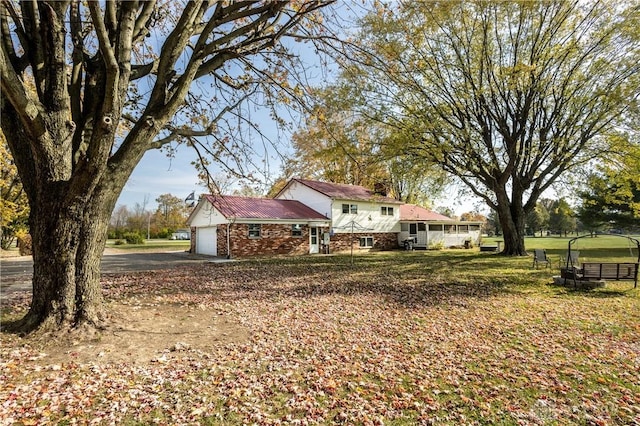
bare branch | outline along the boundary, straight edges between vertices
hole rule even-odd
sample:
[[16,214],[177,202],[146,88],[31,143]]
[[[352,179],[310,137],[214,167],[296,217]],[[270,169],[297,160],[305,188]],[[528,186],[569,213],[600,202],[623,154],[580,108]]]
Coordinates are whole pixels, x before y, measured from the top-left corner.
[[148,27],[152,18],[155,8],[156,8],[157,0],[151,0],[143,2],[142,6],[142,10],[138,16],[135,25],[133,33],[133,43],[141,41],[149,32]]
[[108,111],[115,104],[116,90],[118,82],[118,63],[115,54],[114,48],[111,44],[108,32],[102,17],[102,13],[98,2],[89,2],[88,5],[93,23],[99,43],[100,51],[105,64],[107,74],[105,92],[105,97],[104,101]]

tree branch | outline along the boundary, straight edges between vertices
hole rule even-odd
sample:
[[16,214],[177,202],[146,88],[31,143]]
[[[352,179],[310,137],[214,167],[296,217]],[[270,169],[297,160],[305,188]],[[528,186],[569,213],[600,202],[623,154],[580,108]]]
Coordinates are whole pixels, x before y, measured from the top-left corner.
[[99,3],[90,1],[88,4],[93,24],[99,43],[99,47],[102,58],[105,64],[106,72],[105,96],[104,103],[105,108],[103,108],[107,113],[112,111],[113,106],[116,105],[118,80],[118,64],[113,46],[111,44],[109,34],[102,17],[102,12]]
[[133,33],[133,43],[136,43],[142,40],[149,32],[148,27],[153,16],[156,8],[157,0],[149,0],[144,2],[143,1],[142,10],[136,20]]
[[18,113],[22,124],[32,138],[36,139],[46,132],[45,122],[42,115],[44,108],[41,103],[31,98],[25,90],[22,81],[10,64],[10,59],[3,45],[0,54],[0,86],[3,96],[7,97]]

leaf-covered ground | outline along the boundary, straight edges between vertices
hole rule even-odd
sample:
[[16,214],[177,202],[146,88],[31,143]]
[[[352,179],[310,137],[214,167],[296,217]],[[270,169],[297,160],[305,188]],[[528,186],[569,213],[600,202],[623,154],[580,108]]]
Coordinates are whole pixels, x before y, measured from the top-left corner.
[[[115,317],[113,330],[87,341],[49,341],[4,333],[0,334],[0,424],[361,424],[365,425],[462,424],[640,424],[640,289],[634,290],[632,282],[608,283],[604,290],[574,291],[551,285],[549,270],[532,270],[528,259],[506,259],[498,256],[460,251],[382,253],[356,257],[355,266],[342,256],[290,258],[185,267],[169,271],[104,277],[105,294]],[[5,320],[25,312],[28,296],[2,300]]]

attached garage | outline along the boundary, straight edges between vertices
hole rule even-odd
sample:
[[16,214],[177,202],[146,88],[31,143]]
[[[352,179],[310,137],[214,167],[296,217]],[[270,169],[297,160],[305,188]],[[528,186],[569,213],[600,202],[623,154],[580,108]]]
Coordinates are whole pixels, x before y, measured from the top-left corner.
[[217,238],[216,227],[198,227],[196,230],[196,253],[199,254],[217,256]]
[[264,255],[287,254],[296,255],[320,252],[319,247],[321,242],[319,228],[329,228],[330,221],[323,215],[296,200],[289,200],[217,195],[205,195],[200,198],[198,203],[187,222],[191,228],[193,236],[190,251],[194,253],[232,258]]

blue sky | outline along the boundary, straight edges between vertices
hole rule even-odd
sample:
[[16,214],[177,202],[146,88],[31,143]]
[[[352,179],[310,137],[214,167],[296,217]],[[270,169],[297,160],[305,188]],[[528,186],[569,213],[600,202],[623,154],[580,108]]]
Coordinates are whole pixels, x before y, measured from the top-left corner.
[[[124,188],[118,200],[117,205],[125,205],[132,208],[137,204],[145,205],[148,210],[154,211],[157,206],[156,200],[160,195],[168,193],[181,198],[186,198],[193,190],[198,195],[208,192],[206,188],[200,185],[195,167],[191,164],[197,158],[193,149],[186,146],[178,146],[174,158],[168,158],[164,152],[159,150],[148,151],[135,169]],[[303,43],[293,43],[290,47],[299,54],[309,68],[311,82],[318,84],[324,83],[326,78],[332,78],[318,65],[318,57],[312,52],[313,46]],[[269,115],[268,111],[254,111],[249,111],[252,120],[260,122],[260,129],[270,138],[284,145],[284,150],[288,150],[290,134],[278,128]],[[436,205],[443,205],[451,208],[458,214],[474,209],[473,202],[468,195],[461,196],[458,189],[452,187],[445,199],[436,201]],[[362,6],[339,3],[336,11],[344,26],[347,15],[350,22],[357,16],[365,12]],[[277,155],[272,155],[268,158],[270,179],[275,179],[280,169],[279,159]],[[215,175],[226,176],[224,172],[212,166],[209,171]]]
[[[185,198],[194,190],[196,194],[196,198],[207,191],[199,182],[195,168],[191,163],[196,157],[192,150],[185,146],[181,146],[178,150],[175,157],[170,159],[161,150],[152,150],[147,152],[132,174],[122,192],[117,204],[132,207],[138,202],[141,206],[147,198],[147,209],[153,211],[157,208],[156,197],[168,193],[181,198]],[[454,210],[457,215],[477,209],[478,200],[467,194],[461,196],[459,188],[450,187],[441,200],[436,200],[436,206],[445,206]]]
[[157,204],[155,200],[161,195],[168,193],[185,199],[192,190],[198,193],[205,192],[203,188],[198,186],[198,179],[195,167],[189,163],[195,158],[192,151],[186,147],[181,147],[175,158],[169,159],[161,150],[152,150],[147,152],[130,177],[119,198],[117,204],[132,207],[138,202],[141,206],[147,197],[148,201],[147,208],[155,211]]

